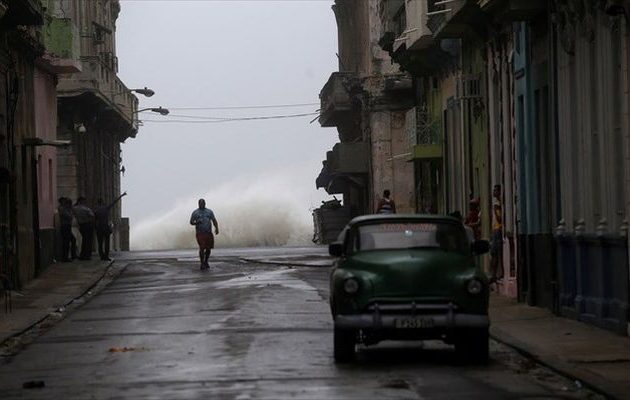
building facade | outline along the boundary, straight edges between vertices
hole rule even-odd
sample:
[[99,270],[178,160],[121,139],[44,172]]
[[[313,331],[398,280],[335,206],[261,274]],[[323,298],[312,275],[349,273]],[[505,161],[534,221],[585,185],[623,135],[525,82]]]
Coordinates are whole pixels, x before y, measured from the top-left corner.
[[56,190],[54,171],[56,160],[56,95],[55,88],[58,74],[63,73],[63,68],[50,53],[48,29],[51,16],[48,12],[47,3],[33,0],[5,2],[0,14],[0,110],[2,117],[0,128],[0,169],[1,173],[0,184],[0,276],[4,286],[19,287],[32,278],[53,260],[54,246],[54,214]]
[[333,7],[338,27],[339,49],[339,72],[333,73],[320,94],[321,102],[320,124],[325,127],[337,127],[340,142],[329,152],[317,182],[317,187],[323,187],[330,194],[343,194],[343,207],[348,208],[347,218],[373,212],[384,190],[390,190],[400,212],[413,212],[415,208],[415,198],[413,182],[413,164],[408,162],[410,153],[410,141],[406,125],[407,111],[413,107],[413,86],[410,77],[392,64],[390,56],[377,45],[382,36],[381,5],[378,1],[337,0]]
[[[75,35],[78,40],[77,49],[81,71],[61,77],[57,86],[58,106],[58,122],[57,138],[64,140],[71,140],[72,146],[59,150],[57,173],[58,194],[74,200],[81,196],[86,198],[89,206],[94,207],[100,198],[107,204],[120,195],[121,143],[130,137],[135,137],[138,128],[137,115],[138,100],[117,76],[118,68],[115,37],[116,23],[120,10],[120,2],[116,0],[81,1],[77,0],[54,0],[55,16],[67,19],[66,33],[74,39]],[[112,249],[120,249],[120,236],[128,236],[126,232],[121,233],[121,227],[128,230],[128,225],[121,223],[121,203],[112,208],[111,216],[113,223]]]
[[[116,76],[117,65],[114,36],[116,19],[120,10],[119,1],[29,0],[10,0],[0,4],[0,142],[0,290],[20,287],[57,259],[59,243],[56,224],[57,197],[86,196],[93,206],[97,199],[112,200],[120,194],[120,143],[137,132],[137,100]],[[113,211],[114,221],[120,220],[120,207]]]
[[[361,65],[359,76],[400,76],[411,80],[411,94],[400,92],[393,104],[403,104],[399,110],[390,111],[389,124],[372,119],[363,99],[356,102],[356,119],[370,145],[370,166],[366,192],[373,196],[389,185],[397,197],[405,199],[405,210],[426,213],[466,212],[470,199],[480,200],[482,236],[489,238],[492,226],[492,190],[496,184],[501,186],[502,220],[502,276],[498,291],[521,301],[621,333],[628,333],[630,289],[627,224],[629,203],[628,48],[630,34],[627,25],[630,2],[620,0],[532,1],[500,0],[372,0],[359,3],[337,1],[335,7],[353,7],[355,20],[345,28],[337,15],[340,32],[340,58],[343,65]],[[408,140],[404,147],[381,149],[379,138],[398,138],[397,127],[402,125]],[[351,30],[363,32],[363,39],[341,45]],[[360,78],[357,92],[376,93]],[[401,177],[401,182],[387,180],[390,165],[393,176]],[[405,165],[390,162],[400,155]],[[375,42],[385,53],[374,50]],[[397,120],[399,111],[406,116]]]

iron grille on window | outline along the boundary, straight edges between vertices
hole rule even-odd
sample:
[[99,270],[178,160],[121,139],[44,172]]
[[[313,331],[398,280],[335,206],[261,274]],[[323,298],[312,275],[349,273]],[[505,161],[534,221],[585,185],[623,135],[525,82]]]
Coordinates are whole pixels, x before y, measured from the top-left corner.
[[472,75],[462,75],[457,81],[457,97],[460,99],[477,99],[482,98],[482,91],[481,78],[479,74]]

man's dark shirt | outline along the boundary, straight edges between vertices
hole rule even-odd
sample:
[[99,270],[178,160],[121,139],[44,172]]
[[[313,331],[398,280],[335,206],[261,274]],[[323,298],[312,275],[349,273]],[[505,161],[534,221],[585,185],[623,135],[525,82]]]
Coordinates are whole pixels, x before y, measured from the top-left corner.
[[107,206],[102,206],[96,209],[94,213],[95,213],[96,227],[97,230],[104,230],[109,228],[109,214],[111,209],[113,205]]
[[63,225],[72,225],[73,213],[71,208],[65,207],[59,207],[58,212],[59,212],[60,224]]

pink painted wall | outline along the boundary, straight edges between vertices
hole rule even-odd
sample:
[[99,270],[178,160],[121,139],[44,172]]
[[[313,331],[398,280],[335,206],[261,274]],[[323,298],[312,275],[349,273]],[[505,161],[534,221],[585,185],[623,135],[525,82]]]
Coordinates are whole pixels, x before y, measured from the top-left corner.
[[[36,67],[35,72],[34,87],[35,109],[35,131],[36,137],[46,140],[56,140],[57,108],[56,85],[55,77],[42,69]],[[54,228],[54,218],[57,200],[56,181],[56,148],[49,146],[37,146],[39,202],[39,214],[40,229],[49,229]]]

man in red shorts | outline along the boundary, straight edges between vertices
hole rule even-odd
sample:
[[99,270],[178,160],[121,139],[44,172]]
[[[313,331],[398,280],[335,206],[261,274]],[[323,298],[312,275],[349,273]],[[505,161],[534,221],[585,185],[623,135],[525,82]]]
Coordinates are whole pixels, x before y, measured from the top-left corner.
[[196,237],[199,247],[200,266],[201,270],[209,268],[208,260],[211,252],[211,249],[214,248],[214,237],[212,231],[212,224],[215,228],[215,234],[219,235],[218,223],[212,210],[206,208],[206,203],[204,199],[200,199],[198,202],[199,208],[192,213],[190,220],[190,224],[196,226]]

